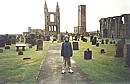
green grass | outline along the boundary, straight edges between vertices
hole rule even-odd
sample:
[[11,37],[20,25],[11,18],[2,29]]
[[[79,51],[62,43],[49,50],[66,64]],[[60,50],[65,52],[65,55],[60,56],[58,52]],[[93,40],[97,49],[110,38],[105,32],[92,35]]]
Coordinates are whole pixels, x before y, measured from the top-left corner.
[[[79,50],[74,51],[74,54],[73,58],[76,62],[76,63],[89,77],[93,80],[95,84],[106,84],[110,83],[108,84],[115,83],[120,83],[122,84],[127,83],[129,82],[130,84],[130,69],[125,67],[125,57],[123,58],[116,58],[114,57],[115,53],[115,45],[113,44],[107,44],[109,45],[103,44],[105,45],[101,44],[100,43],[100,47],[96,47],[95,45],[91,45],[91,43],[90,42],[86,43],[84,43],[80,41],[79,44]],[[92,60],[84,60],[84,52],[88,47],[91,51],[92,49]],[[100,53],[100,49],[103,48],[104,48],[106,53],[102,54]],[[124,49],[125,51],[127,50],[125,49]]]
[[[38,75],[38,72],[40,69],[41,62],[44,60],[47,49],[48,51],[48,47],[47,43],[44,43],[44,47],[43,47],[44,49],[40,51],[36,51],[36,46],[33,46],[35,47],[29,49],[27,45],[26,50],[25,52],[24,50],[24,55],[18,55],[18,51],[17,53],[16,50],[15,45],[11,45],[11,49],[7,50],[4,50],[4,53],[0,53],[0,80],[8,82],[10,84],[34,84],[36,76]],[[29,57],[32,59],[27,60],[23,60],[24,57]]]

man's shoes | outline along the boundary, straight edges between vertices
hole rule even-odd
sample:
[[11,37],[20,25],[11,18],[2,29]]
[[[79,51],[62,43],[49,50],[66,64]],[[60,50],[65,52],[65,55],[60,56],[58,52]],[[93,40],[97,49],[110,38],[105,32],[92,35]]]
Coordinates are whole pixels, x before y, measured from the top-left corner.
[[68,73],[69,72],[70,73],[74,73],[72,69],[69,69]]
[[62,70],[61,74],[67,73],[65,71],[65,70]]

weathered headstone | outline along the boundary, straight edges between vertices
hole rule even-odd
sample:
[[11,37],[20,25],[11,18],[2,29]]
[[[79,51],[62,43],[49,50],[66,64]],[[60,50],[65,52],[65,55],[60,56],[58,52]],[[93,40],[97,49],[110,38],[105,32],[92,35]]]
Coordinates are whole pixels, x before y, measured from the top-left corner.
[[113,44],[116,44],[115,40],[114,42],[113,40]]
[[108,44],[109,40],[107,39],[106,38],[105,43]]
[[38,40],[37,43],[37,50],[43,50],[43,41],[42,40]]
[[10,46],[5,46],[5,49],[10,49]]
[[29,44],[28,47],[31,48],[32,48],[32,44]]
[[105,53],[105,51],[106,50],[102,49],[100,51],[101,55],[103,53]]
[[24,42],[24,37],[21,37],[21,42]]
[[75,35],[75,39],[73,39],[77,41],[77,35]]
[[11,40],[10,39],[6,39],[6,45],[11,45]]
[[112,44],[112,41],[110,41],[110,44]]
[[99,47],[99,43],[96,43],[96,46]]
[[18,55],[23,55],[23,51],[18,51]]
[[92,45],[96,45],[96,40],[94,38],[92,41]]
[[84,41],[82,42],[87,42],[87,39],[85,38],[81,39]]
[[97,43],[97,37],[94,37],[94,39]]
[[126,66],[129,67],[130,67],[130,44],[127,44],[127,48],[126,61]]
[[84,58],[85,60],[92,59],[92,51],[89,50],[89,48],[85,51],[84,52]]
[[121,39],[120,41],[118,41],[116,48],[116,53],[115,57],[124,57],[124,43]]
[[104,40],[102,38],[101,44],[104,44]]
[[93,36],[90,36],[90,42],[92,42],[93,38]]
[[3,49],[0,49],[0,53],[3,53]]
[[28,58],[23,58],[23,60],[28,60],[32,58],[30,58],[26,57]]
[[33,45],[32,46],[36,45],[36,40],[34,39],[30,39],[29,42],[29,44]]
[[85,39],[84,38],[83,34],[81,37],[81,40]]
[[78,43],[79,42],[73,42],[73,50],[79,50]]
[[16,44],[16,39],[12,38],[14,39],[11,39],[11,43],[14,44]]
[[0,39],[0,47],[5,47],[5,43],[4,39]]

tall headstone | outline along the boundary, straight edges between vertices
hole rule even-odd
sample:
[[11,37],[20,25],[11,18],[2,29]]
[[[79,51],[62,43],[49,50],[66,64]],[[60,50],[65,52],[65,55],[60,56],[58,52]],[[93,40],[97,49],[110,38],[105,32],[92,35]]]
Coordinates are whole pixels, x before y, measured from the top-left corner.
[[21,37],[21,42],[24,42],[24,37]]
[[5,47],[5,43],[4,39],[0,39],[0,47]]
[[93,36],[90,36],[90,42],[92,42],[93,38]]
[[92,45],[96,45],[96,40],[94,38],[92,41]]
[[38,41],[37,39],[37,50],[43,50],[43,41],[39,39]]
[[120,41],[118,41],[116,48],[116,53],[115,57],[124,57],[124,43],[121,39]]
[[92,59],[92,50],[91,52],[88,48],[85,52],[84,50],[84,59],[89,60],[87,59]]
[[73,50],[79,50],[78,43],[79,42],[73,42]]
[[130,67],[130,44],[127,44],[127,48],[126,61],[126,66],[129,67]]
[[104,44],[104,40],[102,38],[101,44]]
[[82,41],[84,37],[84,36],[82,34],[81,39]]

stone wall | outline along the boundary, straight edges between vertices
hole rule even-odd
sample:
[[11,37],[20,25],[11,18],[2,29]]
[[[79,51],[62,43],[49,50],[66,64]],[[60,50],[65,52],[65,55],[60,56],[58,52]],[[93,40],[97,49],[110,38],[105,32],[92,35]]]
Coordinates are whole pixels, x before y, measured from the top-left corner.
[[126,38],[130,38],[130,14],[122,14],[124,15],[112,17],[102,18],[99,20],[100,24],[100,33],[101,37],[108,38],[114,37],[115,38],[121,38],[125,37]]

